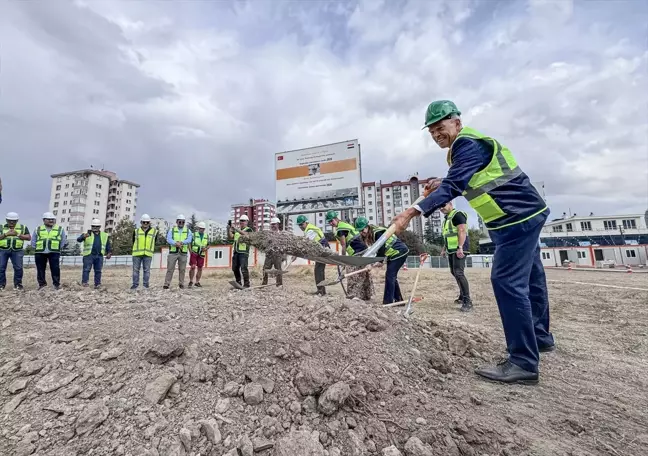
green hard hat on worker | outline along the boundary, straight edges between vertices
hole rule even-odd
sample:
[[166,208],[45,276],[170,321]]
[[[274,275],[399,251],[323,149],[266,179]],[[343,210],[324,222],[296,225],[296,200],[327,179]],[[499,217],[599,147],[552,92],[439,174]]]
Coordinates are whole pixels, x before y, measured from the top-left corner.
[[368,221],[365,217],[359,216],[355,221],[355,222],[354,226],[356,230],[361,231],[369,225]]
[[299,226],[300,225],[307,222],[308,221],[306,216],[304,215],[299,215],[296,220],[296,222]]
[[336,218],[338,218],[338,214],[336,211],[330,210],[326,213],[325,220],[326,218],[326,222],[330,222]]
[[426,129],[431,125],[450,116],[451,114],[461,115],[460,111],[455,104],[455,103],[449,100],[438,100],[429,104],[425,114],[425,124],[421,129]]

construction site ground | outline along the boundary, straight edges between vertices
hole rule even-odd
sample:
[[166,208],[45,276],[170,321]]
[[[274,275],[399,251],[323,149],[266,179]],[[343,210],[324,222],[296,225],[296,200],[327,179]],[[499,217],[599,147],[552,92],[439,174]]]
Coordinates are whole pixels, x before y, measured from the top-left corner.
[[[648,454],[648,290],[648,274],[548,270],[552,329],[557,343],[556,351],[541,355],[541,380],[538,386],[504,385],[479,380],[473,368],[505,356],[505,341],[487,269],[467,269],[475,309],[469,314],[458,312],[456,283],[447,270],[422,270],[416,295],[424,297],[409,320],[381,306],[383,269],[374,273],[375,294],[370,302],[345,299],[340,285],[330,286],[325,299],[307,294],[315,290],[311,269],[295,267],[284,279],[284,287],[243,292],[230,289],[231,271],[206,271],[201,289],[177,290],[177,271],[170,291],[161,288],[164,271],[152,271],[151,289],[131,292],[129,268],[106,268],[101,291],[79,287],[80,269],[63,269],[63,290],[36,291],[34,269],[25,270],[25,292],[3,291],[0,298],[0,455],[107,455],[324,456],[347,455],[564,456]],[[417,269],[399,273],[403,292],[409,295]],[[253,286],[261,283],[259,269],[252,271]],[[327,279],[336,276],[335,268],[327,268]]]

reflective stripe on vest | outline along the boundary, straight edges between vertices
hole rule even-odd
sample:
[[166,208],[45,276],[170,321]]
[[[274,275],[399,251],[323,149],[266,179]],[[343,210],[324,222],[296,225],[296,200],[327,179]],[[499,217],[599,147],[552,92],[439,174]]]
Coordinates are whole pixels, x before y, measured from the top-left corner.
[[317,236],[312,240],[318,243],[323,239],[324,235],[321,229],[309,223],[304,231],[305,236],[308,237],[309,232],[314,232]]
[[135,240],[133,246],[132,252],[132,256],[142,256],[153,257],[155,246],[155,242],[157,234],[157,230],[151,227],[147,232],[141,228],[135,229]]
[[460,213],[464,215],[467,220],[467,213],[463,211],[458,211],[457,209],[453,209],[448,215],[444,222],[443,229],[442,233],[444,238],[447,253],[452,253],[456,251],[458,247],[458,231],[457,227],[453,224],[452,220],[456,213]]
[[[174,226],[172,230],[172,238],[174,242],[184,242],[188,238],[189,230],[185,227],[181,233],[177,226]],[[186,254],[188,251],[188,246],[184,243],[180,249],[180,252]],[[170,253],[178,253],[178,248],[173,244],[170,248]]]
[[[464,127],[458,135],[457,139],[464,137],[488,142],[493,148],[493,155],[489,164],[482,170],[474,174],[469,182],[467,187],[463,194],[473,209],[478,213],[486,224],[507,215],[499,206],[490,193],[494,190],[522,174],[521,170],[509,149],[494,139],[486,136],[469,127]],[[452,165],[452,146],[448,153],[448,164]]]
[[[398,239],[396,235],[393,235],[386,241],[385,246],[386,250],[385,252],[385,256],[390,259],[397,259],[409,253],[409,249],[405,252],[401,252],[393,247],[394,244]],[[374,233],[374,242],[385,232],[387,231],[387,228],[372,225],[372,230]]]
[[[249,253],[249,246],[245,243],[238,242],[241,235],[240,233],[236,232],[234,235],[234,251],[237,253],[241,253],[245,254]],[[251,228],[246,226],[246,227],[241,230],[241,231],[246,232],[251,232],[252,230]]]
[[346,245],[346,251],[348,255],[353,255],[354,249],[351,249],[349,246],[351,239],[357,235],[358,231],[355,230],[354,226],[348,223],[343,221],[338,221],[338,225],[335,229],[335,235],[337,238],[337,231],[341,229],[343,230],[347,230],[348,234],[344,237]]
[[45,225],[41,225],[37,231],[37,240],[35,249],[35,253],[42,252],[46,249],[54,253],[61,251],[62,229],[58,225],[54,225],[49,231]]
[[[94,243],[95,235],[93,232],[88,237],[84,239],[84,246],[82,255],[87,256],[91,254]],[[108,234],[104,232],[100,232],[101,251],[101,255],[105,255],[106,247],[108,238]]]
[[200,232],[196,231],[193,235],[191,246],[192,246],[192,252],[196,253],[201,257],[205,257],[204,249],[208,246],[209,242],[208,235],[205,233],[203,233],[203,237],[201,241],[200,236]]
[[[0,250],[23,250],[24,241],[17,236],[10,236],[0,240]],[[16,224],[13,229],[20,235],[26,234],[26,225]],[[2,228],[2,234],[5,234],[11,230],[6,223]]]

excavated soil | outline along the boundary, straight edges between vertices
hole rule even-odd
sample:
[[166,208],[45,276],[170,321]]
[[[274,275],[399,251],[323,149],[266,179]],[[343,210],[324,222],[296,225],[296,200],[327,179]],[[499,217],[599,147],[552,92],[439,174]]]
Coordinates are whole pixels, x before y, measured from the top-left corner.
[[243,234],[241,238],[246,242],[271,255],[292,255],[300,257],[306,256],[311,257],[326,257],[335,254],[333,250],[325,248],[319,244],[308,239],[303,236],[297,236],[287,231],[280,231],[276,232],[270,231],[260,231]]
[[[601,351],[598,357],[607,362],[614,359],[626,389],[619,389],[613,368],[602,370],[594,352],[588,364],[569,335],[558,332],[559,351],[542,357],[547,380],[536,387],[496,385],[477,380],[472,369],[502,354],[503,341],[488,290],[487,276],[470,271],[476,311],[466,316],[451,309],[454,287],[445,270],[422,276],[419,286],[425,298],[408,321],[394,309],[382,309],[376,302],[345,299],[337,286],[324,299],[303,293],[312,287],[312,270],[285,275],[283,288],[271,287],[252,292],[229,290],[226,273],[206,273],[203,289],[127,291],[129,270],[105,270],[106,290],[94,291],[67,284],[62,291],[3,292],[0,343],[0,455],[107,455],[324,456],[349,455],[418,456],[553,455],[566,456],[642,454],[648,444],[646,404],[646,327],[645,293],[625,292],[614,309],[625,313],[626,325],[608,319],[609,305],[602,305],[599,326],[606,339],[630,345],[610,358]],[[560,321],[572,321],[569,298],[556,305]],[[408,294],[413,274],[402,272],[403,294]],[[592,296],[609,303],[617,295],[605,290]],[[588,315],[597,315],[595,305],[588,305]],[[28,270],[24,282],[33,281],[33,271]],[[572,378],[556,380],[569,371]]]

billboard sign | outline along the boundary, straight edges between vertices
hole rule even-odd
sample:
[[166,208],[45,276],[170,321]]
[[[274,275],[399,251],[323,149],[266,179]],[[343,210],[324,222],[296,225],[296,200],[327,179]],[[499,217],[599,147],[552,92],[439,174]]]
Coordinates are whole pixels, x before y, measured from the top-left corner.
[[361,186],[360,149],[357,139],[338,143],[278,153],[275,154],[276,194],[276,212],[282,214],[297,214],[333,210],[342,210],[362,207],[361,202]]

